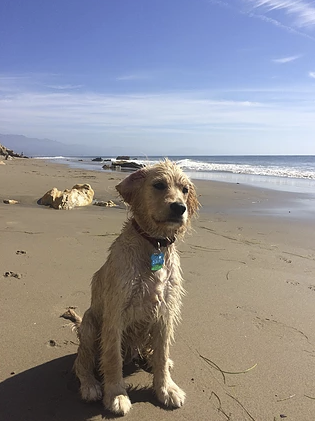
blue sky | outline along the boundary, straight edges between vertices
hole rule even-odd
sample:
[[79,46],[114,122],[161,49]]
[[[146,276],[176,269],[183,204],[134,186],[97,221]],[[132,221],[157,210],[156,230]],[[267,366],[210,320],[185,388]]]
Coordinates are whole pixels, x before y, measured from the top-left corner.
[[31,137],[48,138],[68,144],[89,145],[94,153],[101,152],[109,145],[121,146],[134,154],[315,154],[315,1],[264,0],[55,0],[2,0],[0,7],[0,134],[21,134]]

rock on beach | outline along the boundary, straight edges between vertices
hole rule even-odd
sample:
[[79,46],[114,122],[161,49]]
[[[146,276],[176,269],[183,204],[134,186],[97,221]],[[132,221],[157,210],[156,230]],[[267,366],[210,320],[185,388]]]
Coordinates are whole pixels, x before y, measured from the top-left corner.
[[86,206],[91,204],[93,200],[94,195],[94,191],[89,184],[75,184],[71,190],[67,189],[63,191],[59,191],[56,187],[46,192],[44,196],[40,200],[39,198],[38,204],[53,207],[51,208],[58,209],[69,210],[75,207],[80,206]]

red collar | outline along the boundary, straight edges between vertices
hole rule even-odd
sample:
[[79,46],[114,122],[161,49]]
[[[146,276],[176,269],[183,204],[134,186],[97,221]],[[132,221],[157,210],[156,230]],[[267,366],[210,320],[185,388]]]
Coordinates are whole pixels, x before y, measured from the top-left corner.
[[157,249],[161,247],[167,247],[174,243],[175,241],[175,237],[171,238],[154,238],[150,236],[145,232],[142,229],[138,224],[135,219],[132,219],[132,224],[133,226],[140,235],[148,241]]

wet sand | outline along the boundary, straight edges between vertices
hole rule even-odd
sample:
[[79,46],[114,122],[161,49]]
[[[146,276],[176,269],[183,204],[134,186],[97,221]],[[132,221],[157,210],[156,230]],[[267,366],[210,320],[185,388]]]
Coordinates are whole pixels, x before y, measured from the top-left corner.
[[[180,252],[187,294],[184,300],[182,322],[176,332],[176,342],[170,352],[175,363],[173,378],[187,392],[187,400],[183,408],[171,411],[160,408],[150,388],[152,379],[149,373],[129,367],[125,374],[127,383],[131,385],[132,410],[127,416],[129,420],[185,420],[278,421],[285,419],[296,421],[313,421],[315,410],[315,233],[314,204],[310,198],[307,207],[300,208],[304,198],[296,194],[248,187],[244,185],[205,181],[196,181],[197,189],[202,208],[190,234],[177,246]],[[80,401],[77,382],[71,370],[77,348],[77,339],[65,320],[59,317],[67,307],[74,306],[81,315],[89,307],[91,275],[104,263],[109,245],[119,233],[128,212],[119,200],[114,187],[126,174],[118,172],[108,173],[86,171],[36,160],[15,159],[0,166],[0,336],[0,421],[77,421],[109,419],[114,417],[98,403],[88,404]],[[70,188],[77,183],[89,183],[95,191],[95,200],[114,200],[119,206],[112,208],[90,206],[69,211],[58,211],[37,205],[37,200],[51,187]],[[14,205],[4,204],[3,199],[15,199],[21,203]],[[19,274],[20,278],[3,276],[7,271]]]

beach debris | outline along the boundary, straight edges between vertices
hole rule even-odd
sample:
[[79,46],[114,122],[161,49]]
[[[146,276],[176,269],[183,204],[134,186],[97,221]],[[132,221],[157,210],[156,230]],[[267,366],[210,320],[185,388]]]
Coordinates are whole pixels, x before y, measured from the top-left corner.
[[20,203],[16,200],[10,199],[6,199],[2,201],[4,202],[2,203],[13,205],[13,204],[17,204]]
[[77,307],[72,306],[71,307],[67,307],[69,308],[62,314],[59,316],[61,317],[72,322],[76,325],[80,325],[82,320],[82,318],[73,310]]
[[42,205],[49,206],[55,209],[69,210],[75,208],[73,207],[90,205],[93,202],[94,192],[92,188],[89,184],[75,184],[71,190],[67,189],[63,191],[59,191],[56,187],[46,192],[44,196],[40,200],[39,198],[38,204]]
[[299,257],[301,258],[315,261],[315,259],[314,255],[305,255],[307,256],[303,255],[297,254],[296,253],[286,252],[285,251],[282,253],[287,254],[293,256]]
[[290,399],[296,396],[296,394],[293,394],[289,396],[284,398],[277,399],[277,402],[282,402]]
[[[212,391],[209,399],[211,400],[213,396],[214,396],[217,401],[218,404],[217,407],[218,412],[222,413],[225,417],[227,421],[231,420],[230,419],[230,416],[223,410],[221,400],[219,396],[213,391]],[[204,393],[204,388],[203,391]]]
[[[248,416],[252,421],[256,421],[255,419],[245,407],[239,400],[232,395],[228,393],[227,392],[227,396],[228,396],[234,400],[234,401],[238,403],[241,408],[245,411]],[[281,418],[281,415],[280,416]]]
[[68,307],[68,309],[62,314],[59,316],[67,320],[70,320],[71,323],[67,325],[70,325],[71,330],[75,332],[78,339],[79,339],[78,330],[81,324],[82,320],[82,319],[74,310],[75,307],[71,306],[73,307]]
[[0,165],[4,165],[6,164],[2,161],[4,160],[0,160]]
[[111,200],[107,201],[95,201],[93,204],[93,205],[107,207],[113,207],[118,206]]
[[222,375],[224,384],[226,384],[226,378],[225,376],[226,374],[231,375],[238,375],[247,373],[257,367],[257,363],[256,363],[252,366],[251,367],[241,371],[230,371],[222,370],[216,363],[212,361],[208,358],[202,355],[197,351],[200,358],[204,361],[211,367],[219,371],[221,374]]
[[64,339],[63,344],[67,346],[68,345],[73,345],[78,346],[80,345],[79,342],[75,342],[71,340],[65,340]]
[[6,271],[4,274],[4,277],[13,277],[19,279],[21,279],[22,275],[21,274],[10,271]]
[[17,250],[16,253],[17,255],[26,254],[26,251],[22,250]]

